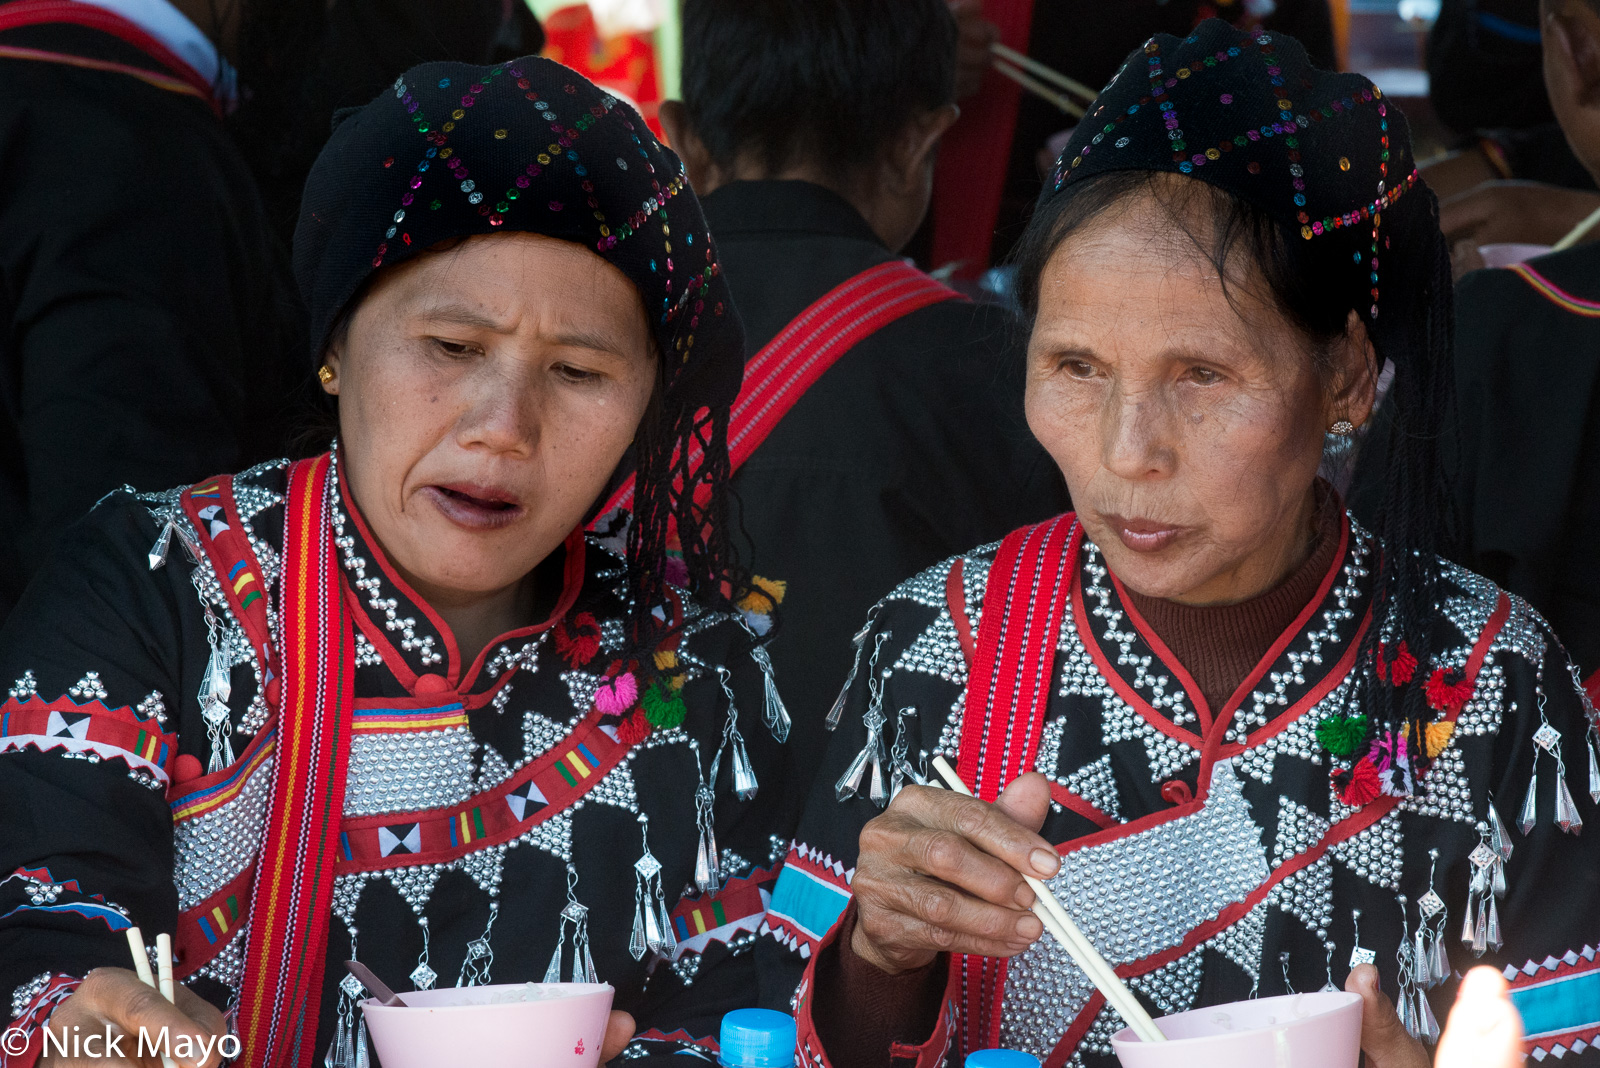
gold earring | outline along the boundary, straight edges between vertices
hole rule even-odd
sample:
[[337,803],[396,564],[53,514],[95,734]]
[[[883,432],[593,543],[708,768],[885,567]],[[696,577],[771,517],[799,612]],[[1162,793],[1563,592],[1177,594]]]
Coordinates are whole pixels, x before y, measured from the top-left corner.
[[1355,425],[1348,419],[1339,419],[1332,424],[1329,428],[1328,433],[1336,436],[1345,437],[1352,435],[1356,429]]
[[329,384],[335,376],[334,371],[326,364],[322,364],[317,371],[317,376],[320,382],[324,385]]

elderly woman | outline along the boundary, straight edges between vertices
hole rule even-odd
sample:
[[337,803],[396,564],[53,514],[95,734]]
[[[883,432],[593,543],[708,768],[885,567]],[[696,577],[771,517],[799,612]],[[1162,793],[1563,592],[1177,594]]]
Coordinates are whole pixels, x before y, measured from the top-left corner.
[[[1023,242],[1020,289],[1032,320],[1027,393],[1029,424],[1062,469],[1078,511],[953,559],[892,591],[864,628],[834,747],[775,891],[767,922],[790,954],[805,1053],[817,1064],[939,1063],[951,1048],[1018,1047],[1053,1063],[1112,1064],[1108,1037],[1124,1024],[1034,918],[1021,872],[1040,876],[1155,1014],[1351,981],[1367,1000],[1366,1048],[1384,1068],[1427,1060],[1414,1035],[1435,1037],[1458,971],[1476,958],[1521,968],[1518,1006],[1568,1049],[1581,1038],[1576,980],[1596,978],[1590,946],[1600,934],[1600,850],[1577,830],[1596,813],[1582,783],[1592,722],[1561,645],[1526,604],[1438,557],[1444,512],[1437,457],[1449,372],[1450,274],[1430,192],[1416,180],[1404,119],[1366,79],[1314,70],[1294,40],[1208,22],[1185,40],[1159,35],[1134,53],[1075,133]],[[1354,525],[1319,472],[1327,440],[1343,442],[1372,418],[1377,374],[1386,360],[1397,369],[1383,410],[1392,460],[1385,511],[1375,532]],[[920,787],[933,754],[947,755],[981,801]]]
[[[113,493],[81,523],[0,634],[0,671],[12,683],[0,724],[0,975],[31,1048],[7,1063],[29,1063],[42,1049],[40,1028],[161,1027],[203,1038],[234,1026],[249,1066],[367,1065],[365,1030],[343,961],[358,958],[394,988],[600,978],[618,991],[609,1036],[575,1036],[612,1056],[639,1030],[635,1057],[676,1050],[664,1033],[712,1034],[721,1012],[748,1001],[776,828],[750,798],[773,788],[787,722],[749,624],[729,602],[741,592],[722,527],[727,413],[742,376],[742,339],[698,205],[676,156],[658,144],[634,111],[560,65],[532,57],[485,69],[447,62],[418,67],[339,125],[307,184],[296,268],[315,326],[317,375],[339,409],[335,449],[158,494]],[[128,926],[173,934],[185,993],[173,1009],[148,994],[129,969]],[[635,520],[614,552],[583,530],[620,470],[635,471]]]

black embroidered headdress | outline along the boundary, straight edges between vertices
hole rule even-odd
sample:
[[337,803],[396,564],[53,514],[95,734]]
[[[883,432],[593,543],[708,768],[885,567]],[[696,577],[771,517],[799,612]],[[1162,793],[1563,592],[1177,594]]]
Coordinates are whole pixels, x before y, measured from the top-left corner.
[[491,67],[441,61],[413,67],[374,101],[342,118],[308,178],[295,240],[294,267],[309,310],[314,358],[320,359],[331,329],[372,274],[449,240],[508,231],[532,232],[581,244],[619,268],[637,287],[650,319],[661,366],[657,394],[634,449],[636,488],[628,544],[637,619],[647,624],[651,607],[663,604],[669,527],[676,526],[692,591],[717,603],[726,598],[732,567],[726,529],[727,421],[743,375],[744,338],[700,207],[677,156],[657,141],[637,112],[570,69],[545,59],[529,56]]
[[[1452,283],[1447,246],[1437,226],[1437,200],[1417,174],[1405,118],[1370,81],[1360,75],[1315,69],[1298,41],[1280,34],[1242,31],[1212,18],[1186,38],[1158,34],[1132,53],[1077,127],[1050,176],[1028,232],[1018,246],[1019,295],[1029,316],[1037,311],[1038,280],[1046,260],[1087,210],[1071,203],[1092,188],[1158,172],[1186,176],[1219,189],[1247,218],[1230,220],[1235,238],[1254,239],[1254,255],[1274,261],[1301,299],[1292,302],[1319,312],[1313,333],[1340,335],[1352,309],[1363,319],[1381,367],[1391,364],[1395,375],[1368,437],[1385,459],[1383,499],[1373,519],[1385,547],[1376,582],[1375,601],[1391,614],[1389,628],[1370,627],[1362,654],[1378,660],[1379,675],[1403,652],[1425,664],[1433,651],[1427,628],[1436,611],[1439,570],[1434,554],[1452,551],[1451,509],[1439,450],[1452,400]],[[1420,677],[1415,686],[1381,687],[1384,716],[1414,724],[1430,716]]]

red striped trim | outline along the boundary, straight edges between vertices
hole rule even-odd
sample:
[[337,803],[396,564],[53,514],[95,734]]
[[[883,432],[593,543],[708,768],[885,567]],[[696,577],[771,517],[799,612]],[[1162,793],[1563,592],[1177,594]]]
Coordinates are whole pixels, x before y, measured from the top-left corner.
[[341,594],[332,532],[328,480],[331,458],[325,455],[293,464],[288,475],[280,631],[285,680],[270,823],[258,866],[238,1018],[239,1031],[249,1068],[310,1068],[320,994],[340,816],[343,808],[353,702],[353,635]]
[[[1081,528],[1071,513],[1012,533],[1003,540],[989,572],[985,609],[979,623],[975,658],[968,685],[957,771],[981,799],[992,802],[1008,782],[1033,763],[1048,704],[1056,649],[1071,586],[1067,567],[1081,539]],[[962,954],[955,965],[962,979],[961,1047],[963,1053],[999,1045],[1006,961]]]
[[241,907],[239,922],[249,924],[251,917],[248,904],[255,879],[256,865],[252,865],[203,901],[180,913],[174,938],[174,975],[181,979],[189,977],[220,955],[233,941],[237,925],[221,933],[214,943],[206,935],[202,923],[213,924],[212,910],[221,908],[225,914],[231,913],[226,904],[230,898],[235,898]]
[[[10,697],[0,707],[0,751],[32,747],[44,753],[59,748],[73,751],[91,749],[104,758],[120,759],[130,767],[147,770],[165,785],[170,783],[171,766],[177,758],[177,735],[163,732],[155,720],[142,720],[127,706],[108,708],[97,700],[79,705],[66,695],[47,702],[35,695],[22,702]],[[89,717],[83,738],[59,735],[49,737],[48,728],[51,713]]]
[[[746,364],[742,388],[731,409],[728,443],[731,470],[737,471],[820,376],[862,340],[898,319],[929,305],[962,297],[959,293],[900,260],[891,260],[847,279],[804,310]],[[634,481],[631,475],[598,512],[603,517],[632,503]],[[691,467],[697,465],[704,452],[697,443],[690,446]]]
[[7,53],[16,52],[37,53],[12,57],[69,63],[73,65],[128,74],[163,89],[193,95],[204,101],[221,118],[222,110],[211,83],[161,41],[133,22],[108,10],[72,0],[14,0],[0,6],[0,32],[31,26],[58,24],[80,25],[108,34],[138,49],[169,72],[171,78],[119,64],[28,49],[6,49]]
[[1537,293],[1565,311],[1587,318],[1600,318],[1600,302],[1591,301],[1576,296],[1557,286],[1546,277],[1525,263],[1520,263],[1506,269],[1516,274],[1531,286]]
[[[276,708],[279,700],[281,666],[273,655],[268,622],[270,607],[265,594],[264,572],[245,534],[233,490],[233,476],[218,476],[193,485],[180,496],[180,505],[209,561],[233,616],[239,621],[266,676],[264,699],[270,707]],[[198,516],[200,509],[211,504],[220,505],[228,528],[213,539],[209,525]],[[262,594],[244,605],[243,597],[253,591]]]

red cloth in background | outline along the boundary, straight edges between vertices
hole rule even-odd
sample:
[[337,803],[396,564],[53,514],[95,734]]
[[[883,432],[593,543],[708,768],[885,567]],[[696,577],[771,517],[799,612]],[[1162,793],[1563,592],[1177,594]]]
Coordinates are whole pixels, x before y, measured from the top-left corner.
[[601,38],[587,3],[580,3],[553,11],[543,22],[546,44],[542,54],[579,72],[591,81],[635,106],[657,138],[666,139],[658,118],[661,94],[656,54],[652,40],[648,34],[625,34],[609,39]]
[[[1016,84],[990,69],[977,96],[961,103],[962,116],[942,139],[935,174],[932,211],[934,220],[931,265],[936,268],[959,261],[955,278],[974,279],[989,265],[990,249],[1007,174],[1021,90]],[[998,28],[1001,43],[1026,54],[1034,0],[983,0],[983,15]]]

